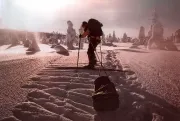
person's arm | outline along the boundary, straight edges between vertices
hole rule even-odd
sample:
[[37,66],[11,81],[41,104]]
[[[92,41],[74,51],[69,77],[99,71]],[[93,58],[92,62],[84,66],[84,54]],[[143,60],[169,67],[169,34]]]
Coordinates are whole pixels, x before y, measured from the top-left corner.
[[88,30],[84,32],[81,36],[81,38],[84,38],[89,35],[89,31]]

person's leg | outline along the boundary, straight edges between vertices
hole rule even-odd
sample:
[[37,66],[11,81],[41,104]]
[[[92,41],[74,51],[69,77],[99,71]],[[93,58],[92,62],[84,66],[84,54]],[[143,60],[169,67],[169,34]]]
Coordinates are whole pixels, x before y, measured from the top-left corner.
[[94,50],[94,43],[92,39],[92,37],[89,41],[89,45],[87,53],[88,57],[89,63],[86,67],[85,65],[85,68],[94,68],[95,64],[94,59],[95,55]]
[[95,52],[97,47],[100,42],[99,41],[101,40],[95,40],[93,44],[94,49],[93,54],[93,62],[95,66],[97,62],[97,60]]
[[90,37],[89,43],[89,47],[87,53],[89,61],[89,65],[84,67],[90,68],[94,68],[94,66],[95,66],[97,62],[95,52],[93,51],[96,51],[96,48],[99,43],[100,42],[95,39],[91,38]]
[[92,48],[90,43],[89,43],[87,52],[88,58],[89,64],[90,62],[90,56],[91,48]]
[[88,51],[87,52],[89,64],[86,66],[83,67],[85,68],[87,68],[90,69],[95,67],[93,66],[91,60],[92,56],[91,51],[92,53],[92,46],[90,42],[89,44]]
[[94,48],[92,43],[94,43],[90,40],[89,44],[88,53],[87,51],[89,61],[89,65],[93,65],[93,60],[95,53],[94,52]]
[[92,48],[91,53],[91,59],[90,57],[91,60],[90,61],[92,65],[96,65],[97,61],[95,52],[98,44],[99,44],[99,40],[93,39],[92,38],[90,45],[91,43]]

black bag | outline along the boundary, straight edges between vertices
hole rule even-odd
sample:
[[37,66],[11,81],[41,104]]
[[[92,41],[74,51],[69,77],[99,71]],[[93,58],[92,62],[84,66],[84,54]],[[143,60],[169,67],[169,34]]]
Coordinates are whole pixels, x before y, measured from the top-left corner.
[[103,32],[101,27],[104,25],[97,20],[95,19],[90,19],[88,22],[88,28],[90,32],[90,35],[93,36],[103,36]]
[[95,85],[95,91],[92,97],[93,101],[93,106],[96,111],[111,111],[115,110],[119,108],[119,97],[118,93],[117,93],[114,85],[109,79],[107,76],[102,76],[98,78],[97,78],[94,83]]

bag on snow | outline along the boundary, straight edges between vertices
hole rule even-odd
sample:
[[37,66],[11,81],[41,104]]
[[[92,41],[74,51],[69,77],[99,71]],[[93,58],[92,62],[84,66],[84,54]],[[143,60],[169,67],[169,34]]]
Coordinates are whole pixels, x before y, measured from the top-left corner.
[[93,95],[92,96],[93,102],[93,106],[96,111],[111,111],[115,110],[119,108],[119,96],[116,90],[114,85],[107,76],[102,76],[98,78],[97,78],[94,83],[95,87],[95,91]]

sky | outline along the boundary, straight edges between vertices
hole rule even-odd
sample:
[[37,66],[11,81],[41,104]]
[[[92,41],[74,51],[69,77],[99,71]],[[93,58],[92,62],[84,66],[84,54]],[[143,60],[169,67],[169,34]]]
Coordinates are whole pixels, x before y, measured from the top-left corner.
[[0,9],[1,27],[8,28],[23,30],[36,31],[46,31],[50,32],[54,31],[58,31],[62,33],[66,33],[67,27],[67,21],[71,20],[73,23],[77,33],[82,21],[88,21],[88,19],[93,18],[97,19],[104,24],[103,29],[106,35],[115,31],[118,37],[122,37],[125,32],[130,36],[137,37],[138,35],[140,26],[144,26],[146,29],[146,33],[148,32],[151,24],[152,11],[156,8],[160,20],[164,27],[165,31],[165,36],[169,36],[178,29],[180,29],[180,0],[0,0]]

